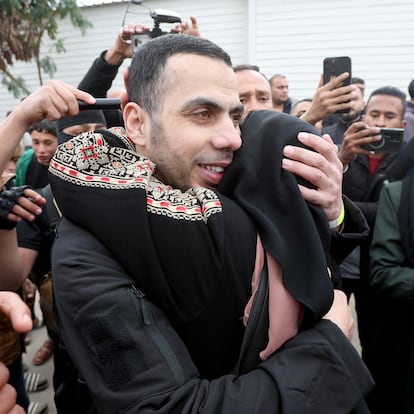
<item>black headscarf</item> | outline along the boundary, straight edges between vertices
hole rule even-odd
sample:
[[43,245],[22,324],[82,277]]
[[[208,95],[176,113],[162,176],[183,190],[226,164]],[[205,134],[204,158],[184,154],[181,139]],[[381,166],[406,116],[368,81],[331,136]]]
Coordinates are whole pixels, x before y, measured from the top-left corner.
[[69,140],[74,137],[63,132],[63,128],[64,129],[70,126],[95,123],[98,124],[106,125],[106,121],[102,110],[85,110],[80,112],[74,116],[67,116],[56,121],[56,127],[58,139],[58,143],[61,144]]
[[298,183],[310,185],[281,168],[283,147],[287,145],[304,146],[297,139],[297,134],[302,131],[318,134],[312,126],[296,117],[273,111],[255,111],[247,117],[242,126],[243,143],[219,186],[219,191],[237,202],[252,218],[256,224],[265,250],[280,262],[283,272],[283,281],[286,287],[297,300],[303,304],[308,311],[305,315],[305,325],[312,323],[327,312],[332,302],[332,285],[327,272],[327,267],[330,261],[329,253],[330,233],[326,215],[321,208],[305,202],[298,188]]

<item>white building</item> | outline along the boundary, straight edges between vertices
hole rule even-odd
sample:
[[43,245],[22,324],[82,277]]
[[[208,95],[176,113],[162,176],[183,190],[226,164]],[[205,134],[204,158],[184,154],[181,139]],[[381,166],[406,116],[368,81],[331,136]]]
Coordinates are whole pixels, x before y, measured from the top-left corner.
[[[408,84],[414,77],[414,27],[412,20],[414,13],[414,0],[404,0],[299,0],[143,0],[149,9],[160,8],[174,10],[184,18],[195,15],[198,19],[202,34],[220,45],[231,55],[234,64],[247,63],[257,64],[266,76],[278,73],[285,74],[289,80],[291,96],[298,98],[311,97],[318,83],[322,68],[322,61],[325,56],[350,55],[353,62],[353,75],[365,78],[367,94],[379,86],[390,85],[398,87],[407,93]],[[84,37],[65,19],[60,26],[60,37],[65,40],[66,53],[60,54],[49,52],[47,43],[43,48],[43,53],[52,55],[58,68],[55,78],[76,86],[98,54],[112,44],[124,18],[126,22],[137,21],[153,25],[146,8],[121,0],[107,1],[103,4],[86,6],[82,10],[94,26]],[[23,77],[32,91],[39,87],[35,65],[18,62],[13,69],[14,74]],[[19,102],[0,85],[0,119]],[[117,88],[123,87],[121,70],[113,85]],[[129,12],[125,14],[129,4]]]

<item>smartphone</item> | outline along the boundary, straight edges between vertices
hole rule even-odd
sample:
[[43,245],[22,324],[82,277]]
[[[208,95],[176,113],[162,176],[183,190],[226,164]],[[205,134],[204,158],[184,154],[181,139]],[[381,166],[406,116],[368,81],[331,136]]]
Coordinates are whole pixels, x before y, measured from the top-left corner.
[[[350,56],[341,56],[337,57],[326,57],[323,61],[323,83],[325,84],[345,72],[349,72],[349,77],[343,81],[344,82],[338,86],[347,86],[351,84],[352,68],[352,64]],[[349,109],[345,109],[336,113],[345,113],[349,112]]]
[[97,109],[107,110],[108,109],[120,109],[121,107],[121,99],[117,98],[96,98],[96,103],[94,104],[88,104],[83,101],[78,100],[78,105],[80,110]]
[[364,149],[375,152],[380,152],[389,153],[396,152],[400,151],[403,143],[404,133],[404,128],[381,128],[381,140],[369,143],[362,146]]

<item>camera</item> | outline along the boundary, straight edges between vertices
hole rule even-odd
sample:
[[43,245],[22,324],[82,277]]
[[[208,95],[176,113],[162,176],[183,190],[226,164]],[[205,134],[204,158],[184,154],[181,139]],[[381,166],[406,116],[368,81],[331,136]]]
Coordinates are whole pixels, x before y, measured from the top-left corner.
[[365,150],[376,152],[382,152],[386,153],[397,152],[401,149],[403,142],[404,132],[404,128],[381,128],[380,134],[381,136],[381,140],[369,143],[362,146]]
[[154,20],[154,25],[151,31],[142,33],[136,33],[131,36],[131,41],[132,53],[135,53],[137,49],[145,43],[152,39],[168,33],[169,32],[162,31],[160,27],[161,23],[181,23],[181,17],[175,12],[170,10],[160,9],[153,9],[155,10],[150,10],[149,15]]

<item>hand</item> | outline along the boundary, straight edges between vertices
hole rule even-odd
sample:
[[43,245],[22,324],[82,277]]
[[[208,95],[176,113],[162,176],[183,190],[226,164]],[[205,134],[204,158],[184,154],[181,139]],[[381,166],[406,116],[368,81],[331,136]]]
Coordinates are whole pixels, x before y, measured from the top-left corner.
[[21,128],[27,129],[31,124],[39,122],[45,118],[52,120],[56,120],[69,115],[77,115],[79,112],[78,100],[82,100],[89,104],[95,104],[95,98],[88,93],[77,89],[61,81],[54,80],[46,83],[36,91],[31,94],[22,101],[12,112],[6,120]]
[[357,87],[356,85],[340,86],[343,81],[349,77],[349,73],[346,72],[333,79],[324,85],[323,82],[323,74],[321,76],[318,87],[316,90],[312,100],[312,106],[300,117],[314,126],[319,121],[338,111],[348,109],[352,109],[354,104],[352,100],[355,91]]
[[14,187],[1,193],[0,198],[0,215],[2,219],[6,219],[16,223],[23,219],[31,221],[35,220],[35,215],[41,214],[42,210],[40,207],[44,205],[47,201],[42,196],[35,191],[29,188],[25,188],[23,192],[21,191],[25,187]]
[[140,34],[151,31],[150,27],[144,25],[140,23],[129,23],[122,28],[120,33],[118,33],[116,38],[115,43],[111,48],[107,50],[103,57],[107,63],[119,66],[127,58],[132,58],[132,52],[131,41],[132,35],[136,33]]
[[[13,326],[15,330],[23,333],[28,332],[32,329],[32,322],[30,310],[15,292],[4,292],[3,290],[0,294],[0,311],[11,319]],[[16,392],[14,388],[6,382],[9,380],[9,373],[6,366],[0,362],[0,414],[24,414],[25,412],[21,407],[16,405]]]
[[1,400],[0,409],[0,414],[24,414],[25,412],[22,407],[16,405],[16,391],[8,382],[9,376],[9,372],[6,366],[0,361],[0,402]]
[[22,333],[29,332],[32,328],[32,321],[30,309],[28,307],[16,293],[7,291],[0,291],[0,312],[7,316],[11,321],[15,330]]
[[181,33],[191,35],[198,37],[201,37],[201,35],[196,17],[192,16],[190,16],[191,26],[188,21],[184,19],[182,19],[181,23],[177,25],[176,26],[175,28],[170,31],[176,33]]
[[298,133],[298,140],[304,144],[314,149],[316,151],[290,145],[286,146],[283,150],[283,155],[288,158],[282,159],[282,167],[287,170],[303,178],[315,186],[315,189],[309,188],[299,184],[299,188],[305,200],[319,206],[325,211],[329,222],[338,218],[342,210],[342,187],[343,167],[338,157],[338,148],[326,133],[323,137],[305,132]]
[[354,327],[354,321],[351,309],[347,301],[345,293],[339,290],[335,289],[334,292],[334,298],[333,303],[329,311],[323,318],[331,321],[336,324],[347,337],[351,341],[353,337]]
[[363,122],[354,122],[345,132],[341,148],[338,155],[344,166],[356,159],[359,154],[369,155],[370,151],[363,148],[362,145],[381,140],[380,128],[374,127],[370,128]]

